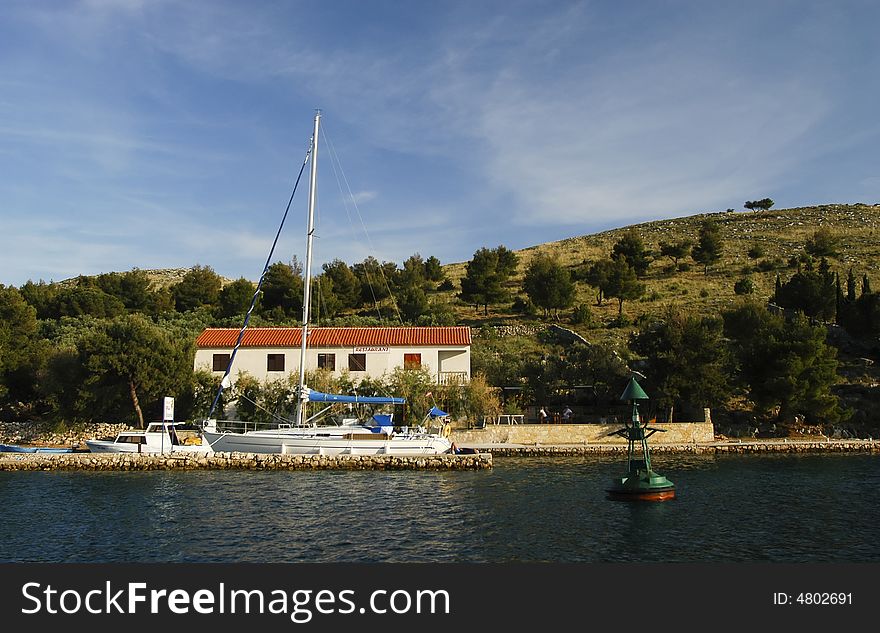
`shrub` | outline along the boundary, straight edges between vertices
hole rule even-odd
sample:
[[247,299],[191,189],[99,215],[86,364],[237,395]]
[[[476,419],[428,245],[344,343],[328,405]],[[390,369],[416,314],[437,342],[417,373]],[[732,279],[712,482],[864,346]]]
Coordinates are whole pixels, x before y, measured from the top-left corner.
[[571,321],[574,324],[584,324],[589,325],[592,323],[593,319],[592,313],[589,307],[585,304],[580,304],[575,307],[572,314]]
[[747,277],[744,277],[736,282],[734,285],[734,290],[735,294],[740,295],[746,295],[754,293],[755,289],[755,285],[751,279]]

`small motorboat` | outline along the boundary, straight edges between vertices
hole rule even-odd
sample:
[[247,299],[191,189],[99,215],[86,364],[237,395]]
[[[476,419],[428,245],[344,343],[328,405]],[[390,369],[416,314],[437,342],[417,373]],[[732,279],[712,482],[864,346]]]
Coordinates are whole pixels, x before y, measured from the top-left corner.
[[134,453],[157,454],[178,452],[212,452],[211,446],[201,443],[195,444],[187,444],[182,441],[175,429],[176,423],[158,422],[148,424],[147,429],[142,431],[125,431],[118,434],[114,440],[106,440],[90,439],[85,441],[89,451],[95,453]]
[[74,452],[74,448],[70,447],[58,447],[46,446],[7,444],[0,444],[0,452],[21,453],[46,453],[53,454],[70,453]]

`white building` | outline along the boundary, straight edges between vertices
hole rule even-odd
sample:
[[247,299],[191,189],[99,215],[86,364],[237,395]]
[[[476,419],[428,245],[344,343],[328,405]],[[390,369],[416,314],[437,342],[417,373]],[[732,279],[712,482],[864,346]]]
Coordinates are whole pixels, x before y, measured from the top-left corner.
[[[337,376],[346,370],[355,380],[365,377],[378,378],[399,368],[426,368],[441,385],[453,380],[470,381],[470,356],[471,336],[469,327],[317,327],[309,330],[306,364],[307,371],[323,368],[332,371]],[[235,359],[233,377],[244,371],[261,381],[283,377],[299,372],[301,328],[253,328],[246,331]],[[208,328],[198,337],[194,366],[221,374],[225,371],[240,331],[229,328]]]

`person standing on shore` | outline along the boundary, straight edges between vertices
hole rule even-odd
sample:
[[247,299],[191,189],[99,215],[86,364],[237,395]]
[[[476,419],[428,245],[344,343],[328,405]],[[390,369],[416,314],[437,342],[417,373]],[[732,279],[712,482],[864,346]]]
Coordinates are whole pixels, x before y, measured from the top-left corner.
[[539,411],[538,414],[539,419],[539,423],[546,423],[548,415],[544,407],[542,406]]
[[563,422],[566,423],[570,423],[572,420],[573,411],[570,409],[567,404],[563,412]]

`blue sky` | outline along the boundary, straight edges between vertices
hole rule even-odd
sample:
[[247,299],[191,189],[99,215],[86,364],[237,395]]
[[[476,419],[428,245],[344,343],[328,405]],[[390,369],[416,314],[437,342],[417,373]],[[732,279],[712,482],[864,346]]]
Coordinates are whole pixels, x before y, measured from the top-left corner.
[[[780,208],[824,202],[880,202],[878,89],[880,4],[872,2],[764,2],[390,1],[4,0],[0,13],[0,284],[142,268],[211,266],[223,276],[257,279],[309,140],[314,108],[322,108],[325,134],[340,162],[335,172],[325,143],[320,156],[317,264],[339,257],[351,264],[370,256],[399,263],[415,252],[448,262],[465,261],[481,246],[519,248],[648,220],[742,207],[744,200],[772,197]],[[304,258],[305,196],[297,197],[275,259]],[[357,205],[343,203],[349,188]]]

